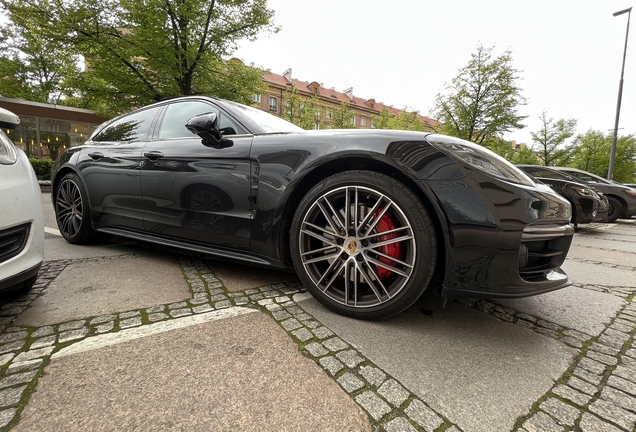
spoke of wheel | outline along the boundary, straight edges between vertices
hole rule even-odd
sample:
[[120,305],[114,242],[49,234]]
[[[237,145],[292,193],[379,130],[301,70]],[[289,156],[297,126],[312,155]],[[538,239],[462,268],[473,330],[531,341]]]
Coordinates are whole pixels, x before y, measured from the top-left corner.
[[361,221],[360,225],[360,229],[362,229],[369,221],[371,217],[372,217],[379,207],[385,196],[381,196],[376,202],[366,215],[364,219]]
[[409,235],[405,236],[399,237],[396,238],[383,241],[377,243],[373,243],[369,245],[369,248],[375,249],[375,248],[383,246],[390,244],[396,243],[407,240],[413,239],[413,235]]
[[354,189],[355,196],[354,197],[354,214],[353,223],[356,234],[357,236],[358,234],[358,214],[359,210],[358,205],[359,202],[358,189],[356,186]]
[[334,259],[334,263],[336,263],[340,262],[340,265],[333,271],[333,275],[323,290],[323,292],[327,290],[332,284],[336,278],[341,272],[347,261],[335,260]]
[[73,234],[76,234],[79,230],[79,225],[78,221],[76,217],[73,217],[72,220]]
[[82,215],[80,213],[76,213],[75,217],[81,222],[82,220]]
[[334,239],[332,240],[325,237],[312,231],[301,229],[301,233],[311,236],[320,240],[326,243],[330,244],[334,246],[338,246]]
[[390,207],[392,203],[390,200],[373,221],[371,225],[368,230],[366,230],[365,234],[369,233],[369,232],[373,231],[373,230]]
[[357,262],[354,263],[355,268],[354,273],[354,291],[353,295],[354,299],[354,306],[357,306],[358,292],[358,286],[359,280],[360,270],[359,266]]
[[349,228],[351,224],[351,210],[350,205],[351,207],[350,192],[349,187],[345,187],[345,192],[345,235],[347,235]]
[[396,263],[406,267],[411,268],[413,267],[413,265],[408,263],[405,261],[399,260],[394,257],[391,256],[375,250],[368,250],[368,253],[372,253],[381,257],[383,257],[392,261],[396,262]]
[[378,267],[382,267],[393,272],[398,274],[404,277],[409,277],[410,275],[411,274],[407,273],[400,269],[396,267],[391,265],[375,259],[371,257],[367,256],[368,257],[365,257],[368,262],[372,263]]
[[[320,231],[324,234],[337,236],[339,237],[338,233],[337,232],[335,233],[328,230],[324,227],[319,226],[306,221],[303,221],[303,224],[308,225],[308,226]],[[321,233],[316,233],[319,234]]]
[[58,199],[62,200],[64,202],[70,205],[72,203],[71,202],[68,197],[67,192],[67,186],[68,182],[64,182],[60,187],[60,189],[58,193]]
[[68,214],[70,215],[66,215],[62,221],[62,228],[61,226],[62,231],[68,235],[69,236],[71,236],[70,229],[69,231],[70,226],[70,222],[72,218],[72,214]]
[[334,260],[329,266],[327,270],[325,271],[320,279],[316,284],[316,287],[317,285],[320,289],[320,285],[322,282],[330,272],[340,261],[341,260]]
[[340,213],[335,210],[328,199],[325,197],[323,197],[324,202],[325,201],[332,212],[337,221],[341,228],[345,231],[345,236],[347,230],[340,217]]
[[74,201],[74,205],[76,206],[80,206],[81,204],[81,196],[78,196]]
[[345,283],[344,288],[344,299],[345,305],[349,305],[350,287],[351,283],[350,279],[351,273],[351,264],[348,260],[345,265],[344,280]]
[[[390,297],[388,290],[386,288],[380,279],[381,278],[376,278],[375,280],[380,286],[388,298],[389,297]],[[373,269],[369,263],[369,260],[363,254],[363,257],[368,266],[365,269],[367,273],[371,271],[373,271]],[[377,274],[377,267],[376,270],[375,274]],[[366,277],[367,276],[365,272],[365,279]]]
[[301,257],[304,256],[312,254],[314,254],[327,251],[327,250],[334,249],[335,246],[330,245],[319,249],[313,250],[307,252],[301,253]]
[[70,211],[71,206],[67,203],[59,199],[58,198],[57,204],[65,209],[69,209]]
[[371,277],[368,273],[366,269],[360,267],[360,271],[364,279],[367,283],[376,296],[379,302],[382,303],[382,298],[380,292],[375,285]]
[[316,262],[318,262],[330,259],[334,259],[340,256],[340,252],[337,252],[337,253],[329,255],[323,255],[319,257],[309,259],[305,261],[303,261],[304,264],[308,264]]
[[381,232],[374,233],[360,238],[360,240],[369,239],[374,239],[372,238],[388,235],[402,231],[406,230],[410,230],[411,226],[403,226],[405,227],[396,228],[394,229]]
[[327,211],[320,202],[321,201],[317,201],[317,205],[321,211],[326,220],[333,230],[334,233],[339,233],[340,230],[333,224],[333,220],[331,216],[330,217]]

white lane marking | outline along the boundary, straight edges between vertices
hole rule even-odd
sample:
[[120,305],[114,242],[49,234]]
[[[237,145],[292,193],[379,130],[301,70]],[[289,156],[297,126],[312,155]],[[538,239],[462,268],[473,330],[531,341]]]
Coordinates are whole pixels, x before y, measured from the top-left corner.
[[199,324],[247,314],[257,312],[259,310],[236,306],[230,308],[218,310],[203,314],[186,317],[123,330],[115,333],[108,333],[101,335],[90,337],[63,349],[52,355],[52,358],[57,358],[101,348],[137,339]]
[[293,300],[294,302],[298,302],[306,300],[312,298],[312,296],[309,292],[306,292],[302,293],[298,293],[293,296]]
[[45,227],[44,228],[45,233],[51,234],[59,236],[62,236],[59,230],[53,228]]

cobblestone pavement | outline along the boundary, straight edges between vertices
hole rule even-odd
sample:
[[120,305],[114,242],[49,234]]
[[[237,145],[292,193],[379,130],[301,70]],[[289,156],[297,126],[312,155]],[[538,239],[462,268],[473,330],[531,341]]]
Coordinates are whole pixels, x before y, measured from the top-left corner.
[[[54,261],[44,263],[35,287],[27,294],[4,303],[0,309],[0,430],[8,430],[19,422],[21,414],[53,354],[66,347],[93,335],[117,332],[121,330],[237,306],[259,309],[270,315],[288,334],[305,356],[313,360],[355,400],[368,415],[374,430],[391,432],[412,431],[461,431],[442,412],[436,411],[326,326],[304,310],[299,302],[308,296],[298,281],[288,282],[235,292],[228,291],[210,268],[208,261],[194,255],[180,255],[179,261],[192,295],[187,301],[131,310],[39,327],[25,327],[13,325],[14,320],[37,298],[45,293],[48,285],[70,264],[89,261],[102,262],[131,259],[139,254],[153,256],[168,253],[174,256],[178,252],[144,248],[140,253],[89,259]],[[457,302],[510,324],[523,327],[577,349],[579,353],[569,368],[547,393],[535,402],[531,410],[519,417],[513,432],[558,431],[608,432],[613,431],[636,432],[636,346],[633,341],[636,330],[636,271],[632,286],[608,286],[589,284],[577,284],[578,289],[601,291],[621,298],[625,304],[599,335],[594,336],[508,308],[486,300],[462,300]],[[627,234],[619,241],[636,244],[636,224],[629,223],[617,227],[618,231]],[[591,254],[592,259],[576,261],[593,263],[604,268],[617,268],[617,264],[604,264],[602,255]],[[635,271],[634,265],[620,265],[621,270]]]

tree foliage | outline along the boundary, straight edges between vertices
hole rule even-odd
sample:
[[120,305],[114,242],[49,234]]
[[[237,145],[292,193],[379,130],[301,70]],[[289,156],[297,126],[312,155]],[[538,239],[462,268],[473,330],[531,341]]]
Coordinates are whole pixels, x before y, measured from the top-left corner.
[[245,39],[253,40],[260,34],[279,30],[273,25],[273,11],[267,8],[266,0],[234,0],[228,1],[170,0],[3,0],[6,9],[18,35],[24,36],[30,32],[53,47],[52,53],[61,58],[80,54],[86,61],[86,71],[73,77],[68,84],[74,90],[68,94],[80,98],[86,103],[98,102],[113,112],[123,111],[174,96],[203,94],[216,96],[247,103],[261,83],[261,71],[246,66],[239,62],[222,61],[236,49],[238,41]]
[[548,166],[555,166],[567,164],[569,159],[569,149],[564,146],[565,142],[574,135],[576,128],[578,122],[574,119],[560,119],[556,121],[552,118],[548,118],[545,110],[539,118],[542,123],[541,129],[535,132],[531,132],[531,136],[538,155],[543,165]]
[[289,121],[306,130],[319,129],[324,127],[323,115],[326,111],[326,107],[315,96],[307,97],[301,94],[295,86],[287,89],[283,97],[284,103],[281,117]]
[[444,92],[437,95],[433,114],[442,124],[440,132],[481,144],[491,138],[512,130],[526,127],[520,122],[526,117],[519,114],[517,110],[527,102],[521,93],[519,71],[513,67],[511,50],[507,50],[497,57],[494,56],[494,47],[485,47],[480,44],[466,66],[460,69],[458,74],[447,86]]
[[512,142],[498,137],[494,137],[482,143],[484,146],[503,157],[513,164],[521,164],[538,165],[540,161],[535,152],[524,145],[516,145]]
[[[606,178],[608,171],[611,146],[613,134],[610,132],[606,134],[600,131],[590,129],[585,134],[581,134],[576,137],[571,148],[571,159],[569,166],[584,170]],[[632,135],[618,137],[614,174],[614,180],[627,183],[636,181],[636,138]]]
[[341,103],[340,107],[331,110],[331,118],[326,124],[326,128],[339,129],[343,129],[356,128],[352,121],[355,115],[351,109],[349,103],[345,101]]

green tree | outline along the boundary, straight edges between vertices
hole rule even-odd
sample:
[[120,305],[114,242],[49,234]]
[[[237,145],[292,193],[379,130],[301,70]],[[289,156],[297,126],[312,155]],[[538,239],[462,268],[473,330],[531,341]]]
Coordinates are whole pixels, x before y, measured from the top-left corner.
[[[613,136],[611,132],[604,134],[603,132],[590,129],[584,134],[580,134],[575,139],[571,151],[572,157],[569,166],[587,171],[606,178],[608,171],[612,138]],[[634,182],[636,171],[636,138],[632,135],[618,137],[615,165],[614,180],[620,182]]]
[[523,164],[536,165],[540,163],[540,161],[535,152],[524,145],[516,146],[513,142],[497,137],[493,137],[483,143],[483,146],[498,154],[514,164]]
[[325,108],[315,96],[309,97],[302,95],[297,88],[293,87],[287,89],[283,97],[284,103],[281,117],[291,122],[304,129],[309,130],[323,127],[322,116]]
[[419,116],[417,112],[409,112],[405,109],[401,110],[398,116],[390,118],[388,122],[388,129],[401,130],[424,131],[426,130],[426,126]]
[[387,108],[383,106],[383,107],[379,115],[374,116],[371,121],[374,128],[379,129],[390,129],[390,123],[393,117],[389,112]]
[[555,166],[567,164],[569,157],[569,149],[564,146],[565,142],[574,135],[576,128],[578,122],[574,119],[560,119],[556,121],[552,118],[547,117],[546,110],[542,114],[539,118],[542,124],[541,129],[535,132],[531,132],[531,136],[538,155],[543,165],[548,166]]
[[485,47],[480,44],[466,66],[460,69],[458,74],[447,86],[444,92],[437,95],[433,112],[435,116],[442,124],[440,132],[481,144],[491,138],[512,130],[526,127],[520,122],[527,117],[518,114],[518,108],[527,102],[521,93],[519,71],[513,67],[511,50],[506,50],[500,56],[494,57],[494,47]]
[[349,107],[349,103],[345,101],[341,103],[340,107],[331,110],[332,114],[330,121],[326,126],[329,128],[338,129],[343,129],[354,128],[355,126],[352,122],[354,115],[353,111],[351,111]]
[[203,94],[212,95],[251,104],[251,97],[261,84],[261,71],[246,66],[241,63],[222,60],[232,54],[240,40],[253,40],[260,34],[279,30],[272,22],[274,13],[267,8],[266,0],[199,1],[192,0],[4,0],[3,4],[20,34],[35,32],[40,38],[70,49],[53,51],[57,56],[82,55],[88,69],[73,80],[76,96],[87,101],[98,101],[112,113],[123,111],[174,96]]

